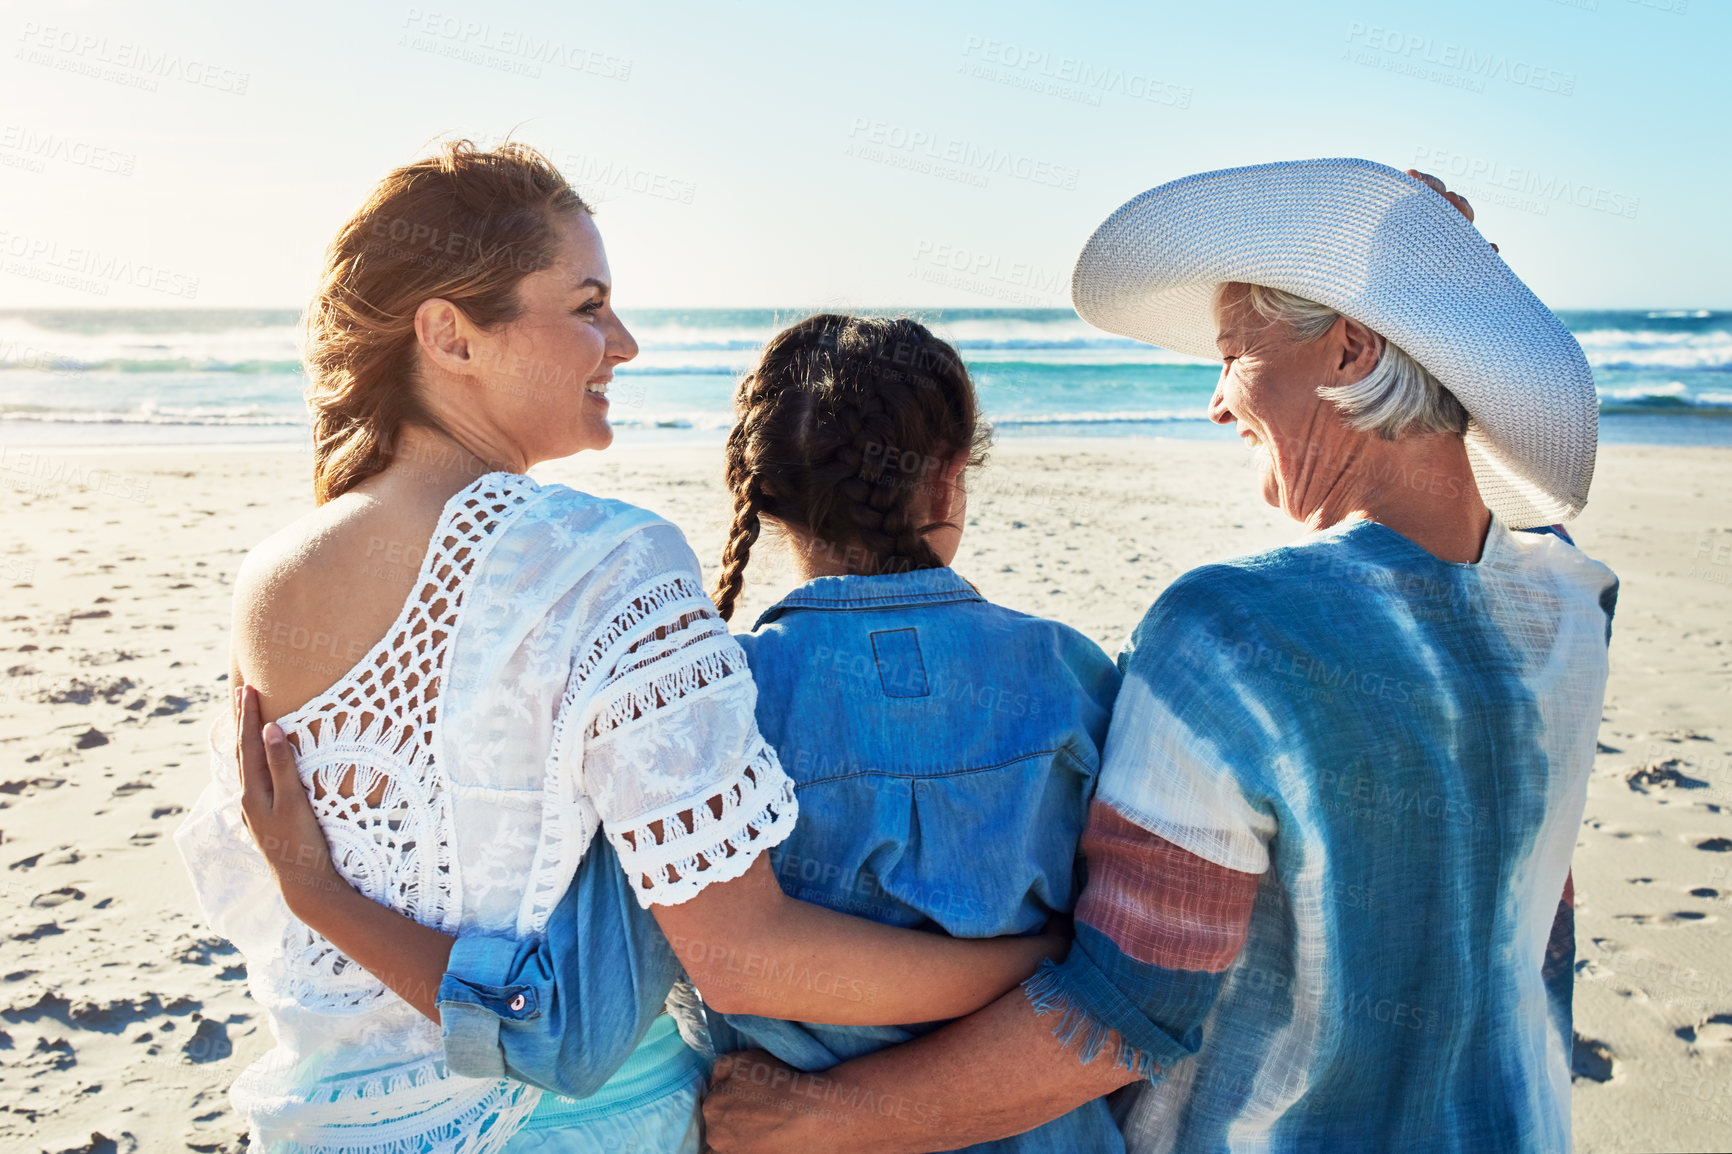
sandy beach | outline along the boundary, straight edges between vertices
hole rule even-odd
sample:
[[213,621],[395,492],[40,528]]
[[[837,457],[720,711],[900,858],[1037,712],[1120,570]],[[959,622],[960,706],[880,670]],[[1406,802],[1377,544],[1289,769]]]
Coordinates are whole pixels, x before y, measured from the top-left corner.
[[[6,922],[0,935],[0,1146],[9,1151],[229,1151],[243,1146],[242,1127],[226,1100],[228,1082],[271,1043],[237,955],[202,924],[171,837],[208,775],[203,746],[212,715],[225,698],[231,579],[247,548],[310,505],[307,455],[278,448],[31,452],[0,447],[0,590],[0,863]],[[1732,449],[1606,447],[1588,511],[1573,526],[1580,544],[1623,578],[1601,747],[1574,866],[1578,907],[1576,1138],[1580,1151],[1723,1150],[1732,1131],[1732,585]],[[1167,583],[1194,565],[1290,540],[1295,528],[1257,498],[1244,454],[1234,445],[1130,439],[1005,441],[973,482],[969,524],[956,567],[993,600],[1073,624],[1112,652]],[[545,467],[537,475],[645,505],[679,524],[713,576],[727,523],[718,446],[618,449]],[[740,628],[792,581],[767,550],[751,572]]]

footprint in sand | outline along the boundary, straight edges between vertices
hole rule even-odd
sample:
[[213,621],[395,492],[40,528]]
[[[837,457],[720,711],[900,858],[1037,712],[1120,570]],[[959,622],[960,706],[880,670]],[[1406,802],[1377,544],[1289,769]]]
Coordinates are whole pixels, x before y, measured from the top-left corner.
[[1630,829],[1622,826],[1593,822],[1589,822],[1589,827],[1602,834],[1618,840],[1646,840],[1653,837],[1659,836],[1659,831],[1651,829]]
[[75,677],[62,688],[44,691],[38,695],[38,700],[50,704],[66,704],[87,705],[98,699],[112,705],[138,685],[131,678],[99,678],[91,681]]
[[[37,777],[23,780],[0,782],[0,794],[16,795],[21,794],[29,795],[27,791],[57,788],[65,784],[65,778]],[[27,761],[40,760],[40,754],[25,760]]]
[[41,908],[52,908],[71,901],[83,900],[85,896],[84,892],[74,887],[69,886],[60,888],[33,898],[30,904],[34,907]]
[[62,1147],[55,1151],[44,1150],[45,1154],[131,1154],[138,1149],[137,1139],[131,1132],[121,1131],[119,1139],[111,1138],[99,1131],[91,1132],[87,1142]]
[[43,1056],[39,1059],[49,1069],[55,1071],[63,1071],[77,1065],[76,1053],[73,1047],[64,1037],[52,1041],[38,1036],[33,1054]]
[[233,1045],[228,1036],[225,1024],[209,1018],[201,1018],[194,1033],[181,1047],[181,1051],[192,1063],[204,1063],[224,1060],[233,1054]]
[[170,958],[177,962],[201,965],[211,965],[214,957],[233,956],[237,951],[233,944],[224,939],[215,936],[194,938],[189,934],[181,934],[171,948]]
[[30,941],[61,934],[65,932],[54,921],[41,924],[30,930],[12,934],[11,941]]
[[1681,789],[1690,790],[1706,788],[1710,783],[1705,780],[1693,777],[1683,772],[1684,762],[1677,758],[1659,758],[1630,769],[1625,776],[1626,785],[1633,791],[1646,794],[1652,789]]
[[1676,1036],[1695,1047],[1704,1048],[1718,1048],[1732,1046],[1732,1013],[1718,1013],[1695,1025],[1682,1027],[1675,1031]]
[[1609,1082],[1615,1076],[1617,1065],[1614,1053],[1606,1043],[1574,1034],[1573,1039],[1571,1068],[1573,1080],[1586,1080],[1599,1083]]
[[1615,920],[1628,924],[1642,926],[1670,926],[1696,924],[1716,920],[1713,916],[1699,911],[1685,910],[1658,914],[1635,913],[1615,915]]
[[50,866],[76,864],[83,860],[83,855],[70,845],[63,845],[50,852],[42,864]]

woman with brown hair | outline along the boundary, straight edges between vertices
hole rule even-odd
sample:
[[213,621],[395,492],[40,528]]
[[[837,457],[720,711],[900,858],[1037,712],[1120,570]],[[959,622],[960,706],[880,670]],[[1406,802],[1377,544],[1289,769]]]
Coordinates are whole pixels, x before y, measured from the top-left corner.
[[[609,444],[606,385],[637,347],[613,310],[608,262],[588,209],[544,158],[520,144],[483,152],[461,142],[389,175],[334,241],[307,323],[317,508],[251,552],[237,577],[233,663],[241,736],[271,747],[269,773],[261,749],[213,750],[213,780],[177,837],[211,923],[240,947],[278,1046],[237,1078],[231,1097],[266,1150],[491,1151],[507,1148],[696,1149],[700,1065],[656,1013],[675,956],[717,1009],[863,1026],[956,1017],[1010,989],[1055,943],[1048,937],[969,942],[867,922],[785,897],[762,855],[794,827],[794,788],[754,722],[755,690],[742,653],[702,590],[696,558],[674,527],[644,510],[527,478],[532,464]],[[562,900],[588,911],[581,935],[601,972],[643,968],[635,1005],[586,1002],[574,1027],[638,1043],[628,1059],[599,1063],[591,1096],[563,1101],[514,1079],[453,1074],[442,1035],[465,1028],[465,1009],[522,1017],[569,1010],[477,988],[456,998],[419,976],[454,959],[453,942],[543,935]],[[838,995],[838,985],[738,981],[740,954],[775,972],[800,966],[876,987],[869,1001]]]

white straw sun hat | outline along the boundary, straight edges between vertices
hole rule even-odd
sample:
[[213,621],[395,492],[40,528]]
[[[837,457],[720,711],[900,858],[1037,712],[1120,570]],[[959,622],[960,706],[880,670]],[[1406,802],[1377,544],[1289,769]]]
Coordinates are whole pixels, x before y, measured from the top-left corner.
[[1465,443],[1482,498],[1504,524],[1521,528],[1567,520],[1584,508],[1595,463],[1598,405],[1591,372],[1577,341],[1451,204],[1423,182],[1384,165],[1360,159],[1317,159],[1206,172],[1156,187],[1124,204],[1094,231],[1073,273],[1073,304],[1084,319],[1103,330],[1188,354],[1218,359],[1213,303],[1216,287],[1227,282],[1257,283],[1319,302],[1371,328],[1415,358],[1461,401],[1471,417]]

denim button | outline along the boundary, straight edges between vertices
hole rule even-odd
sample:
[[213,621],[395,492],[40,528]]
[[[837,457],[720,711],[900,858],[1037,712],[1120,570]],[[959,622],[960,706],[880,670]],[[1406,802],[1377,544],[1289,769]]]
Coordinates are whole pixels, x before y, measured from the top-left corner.
[[521,992],[512,997],[509,1003],[509,1009],[514,1012],[521,1012],[527,1004],[527,1000]]

